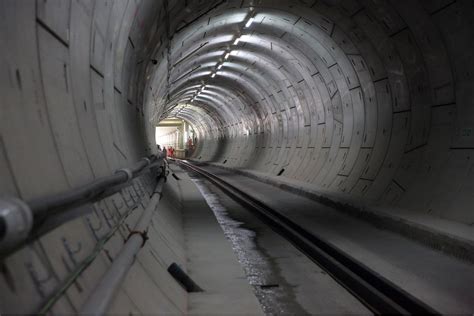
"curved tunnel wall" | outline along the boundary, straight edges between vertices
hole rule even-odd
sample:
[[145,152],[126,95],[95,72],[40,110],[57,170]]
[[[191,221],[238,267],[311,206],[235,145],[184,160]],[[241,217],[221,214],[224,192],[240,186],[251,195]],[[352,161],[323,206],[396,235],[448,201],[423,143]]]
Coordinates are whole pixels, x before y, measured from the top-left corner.
[[143,126],[146,121],[137,88],[136,79],[146,52],[147,36],[146,30],[152,29],[155,15],[160,6],[152,1],[145,2],[127,1],[2,1],[0,12],[2,22],[0,26],[2,53],[1,89],[0,190],[3,195],[15,195],[26,199],[62,190],[88,182],[97,177],[111,174],[113,170],[132,163],[145,154]]
[[[317,189],[434,215],[469,224],[474,223],[472,172],[473,133],[473,73],[474,3],[468,0],[446,1],[200,1],[110,0],[92,1],[44,0],[32,1],[2,0],[0,4],[0,146],[0,194],[28,199],[83,184],[133,162],[154,150],[154,125],[167,116],[179,116],[191,122],[199,135],[198,148],[195,158],[274,175],[285,169],[280,177],[308,184]],[[62,260],[64,236],[71,243],[80,240],[85,254],[95,246],[93,236],[83,219],[78,219],[12,255],[2,269],[2,305],[17,313],[34,311],[58,285],[68,272]],[[64,305],[79,306],[108,264],[95,260],[83,280],[83,292],[77,295],[78,300]],[[213,79],[212,74],[229,50],[231,55]],[[36,290],[32,280],[50,275]],[[251,13],[256,21],[248,28],[243,28]],[[31,275],[28,264],[35,267],[37,275]],[[239,44],[233,45],[237,34],[242,35]],[[116,245],[119,250],[122,241],[117,238]]]
[[[254,5],[230,3],[223,4],[185,29],[174,35],[171,47],[172,65],[170,90],[175,99],[165,104],[173,110],[164,114],[187,118],[197,127],[202,141],[195,159],[220,163],[229,167],[250,169],[275,176],[283,171],[280,177],[311,184],[315,189],[434,215],[469,224],[473,223],[471,166],[472,142],[471,128],[472,116],[472,49],[469,38],[472,34],[472,3],[468,1],[445,2],[441,1],[389,1],[385,2],[357,1],[310,2],[260,1]],[[252,14],[255,22],[247,29],[244,25]],[[158,73],[151,86],[164,79]],[[155,98],[162,98],[163,91],[156,91]],[[239,44],[232,43],[240,36]],[[228,59],[224,59],[226,52],[230,52]]]
[[[473,4],[469,1],[307,1],[212,2],[102,1],[3,1],[1,26],[2,58],[0,165],[2,194],[19,196],[26,199],[84,183],[134,161],[155,149],[153,125],[166,116],[178,115],[193,123],[201,141],[195,158],[276,175],[285,169],[280,177],[311,184],[314,188],[410,209],[466,223],[473,223],[471,157],[473,145],[472,44]],[[248,29],[243,26],[252,13],[256,20]],[[225,64],[212,79],[217,63]],[[225,52],[231,52],[228,60],[223,59]],[[232,45],[238,34],[241,42]],[[206,90],[196,95],[205,83]]]

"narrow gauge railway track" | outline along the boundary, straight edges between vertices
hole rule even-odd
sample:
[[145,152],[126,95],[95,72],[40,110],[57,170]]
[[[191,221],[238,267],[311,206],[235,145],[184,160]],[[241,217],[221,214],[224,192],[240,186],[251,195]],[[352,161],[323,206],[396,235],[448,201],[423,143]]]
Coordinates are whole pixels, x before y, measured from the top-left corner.
[[260,201],[213,174],[185,160],[175,160],[181,165],[190,170],[199,174],[218,187],[232,198],[245,207],[290,242],[329,274],[376,315],[389,314],[402,314],[406,315],[421,314],[439,315],[439,313],[412,295],[350,256],[313,233],[303,228],[285,216],[266,205]]

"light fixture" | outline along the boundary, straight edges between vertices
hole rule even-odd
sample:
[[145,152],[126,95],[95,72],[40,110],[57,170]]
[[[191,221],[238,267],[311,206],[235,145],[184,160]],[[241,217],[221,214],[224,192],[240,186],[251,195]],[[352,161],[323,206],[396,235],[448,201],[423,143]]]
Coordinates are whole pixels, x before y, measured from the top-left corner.
[[220,70],[223,66],[223,64],[220,64],[217,69]]
[[237,37],[233,43],[235,45],[237,45],[239,43],[240,39],[240,37],[238,37],[238,39]]
[[216,75],[216,73],[213,73],[211,76],[211,78],[214,78]]
[[230,57],[230,52],[227,52],[225,56],[224,55],[224,59],[228,59],[229,55]]
[[251,25],[254,21],[254,17],[251,17],[247,22],[245,25],[245,28],[247,28],[251,26]]

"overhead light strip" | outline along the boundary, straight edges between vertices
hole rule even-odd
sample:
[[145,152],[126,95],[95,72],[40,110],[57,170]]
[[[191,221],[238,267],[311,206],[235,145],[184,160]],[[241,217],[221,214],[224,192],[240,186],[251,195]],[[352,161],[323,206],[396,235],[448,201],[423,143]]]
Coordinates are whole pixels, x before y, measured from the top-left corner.
[[[250,8],[249,18],[245,24],[244,28],[248,28],[251,26],[255,19],[255,12],[253,12],[253,8]],[[211,78],[215,78],[219,73],[216,71],[219,70],[223,67],[223,63],[219,63],[221,64],[218,64],[217,69],[215,72],[211,72]],[[233,42],[233,45],[238,45],[241,39],[240,30]],[[224,56],[224,60],[226,60],[230,57],[231,53],[231,50],[227,51],[226,51]]]
[[254,17],[250,17],[246,24],[245,23],[245,28],[249,28],[254,21],[255,18]]

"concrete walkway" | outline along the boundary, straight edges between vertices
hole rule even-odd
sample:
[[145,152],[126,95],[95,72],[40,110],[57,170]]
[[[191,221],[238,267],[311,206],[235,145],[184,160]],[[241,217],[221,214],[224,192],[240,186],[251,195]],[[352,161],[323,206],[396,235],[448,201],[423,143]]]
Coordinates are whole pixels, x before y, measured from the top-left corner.
[[263,315],[260,305],[232,249],[231,244],[226,238],[212,211],[195,185],[185,172],[175,165],[170,165],[171,172],[169,178],[173,172],[179,180],[175,178],[181,201],[186,259],[186,268],[189,275],[204,291],[196,293],[188,293],[188,314],[193,315]]

